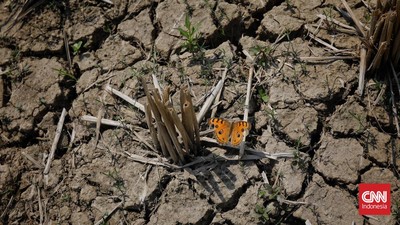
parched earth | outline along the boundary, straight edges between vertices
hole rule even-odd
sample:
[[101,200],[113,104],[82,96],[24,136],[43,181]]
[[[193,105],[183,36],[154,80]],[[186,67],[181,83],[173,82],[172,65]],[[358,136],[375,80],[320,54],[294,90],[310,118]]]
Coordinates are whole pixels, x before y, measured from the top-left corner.
[[[400,213],[399,146],[392,110],[387,97],[378,98],[384,81],[368,78],[363,96],[357,94],[359,66],[357,56],[361,41],[357,36],[324,29],[318,15],[324,15],[350,25],[337,10],[344,7],[339,0],[258,1],[134,0],[113,0],[113,4],[100,1],[45,1],[12,27],[8,21],[18,5],[13,1],[0,1],[0,23],[4,25],[1,29],[0,48],[0,224],[299,224],[399,224]],[[269,153],[290,153],[294,157],[240,161],[210,161],[182,169],[174,169],[131,160],[125,152],[156,160],[161,156],[144,143],[152,143],[143,113],[121,99],[104,91],[107,84],[142,103],[146,103],[143,86],[137,79],[142,76],[152,84],[152,75],[156,76],[163,87],[170,87],[172,100],[177,104],[181,87],[189,84],[197,112],[203,103],[204,97],[221,78],[225,67],[228,71],[217,114],[218,118],[243,119],[247,80],[251,65],[255,68],[248,120],[254,125],[247,139],[249,147]],[[359,216],[358,211],[357,187],[361,183],[391,183],[392,216]],[[177,28],[184,28],[186,14],[195,28],[201,50],[192,54],[184,50],[185,40]],[[63,107],[68,112],[48,175],[43,173],[56,133],[56,129]],[[96,124],[81,120],[84,115],[97,116],[101,111],[104,118],[122,122],[125,126],[121,128],[103,125],[96,139]],[[223,147],[203,141],[200,154],[239,155],[238,149]],[[366,25],[370,11],[362,1],[347,1],[356,15]],[[320,58],[337,54],[343,51],[354,52],[354,59],[310,61],[311,57]],[[340,50],[335,52],[310,37],[310,28],[316,36]],[[64,39],[68,43],[71,59],[69,66]],[[208,114],[201,124],[201,130],[206,130]],[[375,1],[368,2],[372,8]]]

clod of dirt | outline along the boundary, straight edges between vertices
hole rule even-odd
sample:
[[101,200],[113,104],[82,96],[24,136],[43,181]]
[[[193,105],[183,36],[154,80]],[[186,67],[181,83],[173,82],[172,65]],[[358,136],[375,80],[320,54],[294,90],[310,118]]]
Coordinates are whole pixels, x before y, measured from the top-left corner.
[[88,70],[92,69],[98,65],[98,60],[95,56],[93,52],[85,52],[81,54],[74,57],[73,62],[75,62],[78,66],[81,73],[85,72]]
[[391,185],[391,189],[393,190],[397,190],[400,186],[400,180],[394,176],[393,172],[390,170],[386,168],[373,167],[363,174],[361,176],[361,182],[359,183],[390,183]]
[[297,93],[295,88],[293,84],[289,82],[285,81],[284,81],[280,78],[273,78],[267,83],[270,87],[269,91],[270,95],[269,94],[270,97],[269,102],[273,108],[278,109],[282,109],[292,105],[298,104],[301,100],[301,96]]
[[258,1],[247,0],[243,0],[242,2],[246,7],[246,8],[251,14],[258,13],[262,13],[266,10],[266,6],[270,4],[274,4],[275,1],[274,0]]
[[94,68],[92,69],[87,71],[82,74],[76,84],[76,90],[77,94],[81,94],[84,90],[94,83],[101,74],[101,70],[98,68]]
[[[10,100],[5,107],[0,108],[0,113],[3,121],[11,121],[8,123],[3,123],[4,135],[12,142],[20,141],[24,138],[24,134],[31,133],[35,124],[34,120],[40,120],[50,105],[56,106],[62,103],[56,100],[61,98],[65,93],[62,92],[59,82],[62,79],[56,70],[62,68],[62,65],[54,58],[49,59],[42,59],[38,60],[30,59],[25,59],[22,63],[29,71],[30,75],[24,78],[20,78],[24,81],[12,83]],[[15,131],[17,133],[7,133]]]
[[102,90],[96,89],[91,89],[81,94],[73,101],[72,106],[69,111],[68,114],[73,117],[79,117],[83,115],[97,115],[98,110],[101,108],[102,104],[99,99],[102,94]]
[[118,69],[124,69],[128,66],[132,65],[139,60],[142,56],[141,52],[133,46],[128,42],[123,40],[117,35],[108,37],[101,48],[97,50],[95,54],[100,61],[100,66],[103,70]]
[[312,108],[308,107],[301,107],[294,110],[288,109],[282,109],[276,110],[276,118],[282,131],[293,141],[298,141],[303,145],[309,145],[311,141],[311,135],[316,132],[318,124],[318,112]]
[[293,153],[294,149],[293,149],[286,145],[286,143],[275,138],[268,130],[264,130],[262,134],[259,138],[260,143],[265,144],[265,151],[269,153]]
[[241,196],[237,204],[234,209],[228,211],[215,216],[211,224],[249,224],[247,223],[255,224],[259,221],[258,216],[255,212],[256,205],[263,205],[263,199],[259,197],[260,183],[250,186]]
[[153,25],[150,17],[150,13],[149,9],[147,9],[142,11],[136,16],[132,19],[126,20],[122,22],[118,27],[118,31],[124,39],[127,39],[132,41],[136,41],[142,44],[147,49],[151,48],[153,41],[153,36],[155,29]]
[[68,36],[70,37],[70,41],[74,43],[80,40],[85,40],[87,46],[92,46],[94,42],[99,38],[95,35],[99,31],[104,32],[103,28],[105,28],[106,19],[104,17],[101,8],[94,6],[86,6],[84,7],[79,7],[79,11],[75,11],[75,12],[71,17],[73,26],[69,27],[67,30]]
[[140,1],[128,1],[128,5],[127,12],[130,14],[136,14],[140,12],[151,5],[152,4],[154,4],[154,2],[158,2],[159,1],[147,0],[144,0]]
[[78,212],[80,211],[72,213],[70,220],[71,224],[90,224],[94,223],[90,220],[88,213],[84,212]]
[[[279,183],[285,193],[285,196],[295,196],[299,195],[302,190],[302,186],[307,174],[306,174],[308,166],[310,162],[310,158],[306,156],[306,153],[301,153],[301,158],[295,160],[299,160],[296,165],[293,165],[293,160],[281,161],[274,167],[274,172],[279,176],[280,181]],[[304,160],[301,163],[300,160]],[[280,174],[278,175],[278,170]]]
[[[44,52],[60,52],[64,48],[63,35],[62,30],[60,26],[62,19],[59,11],[55,10],[43,10],[41,13],[37,13],[30,18],[26,20],[24,26],[20,26],[16,25],[7,33],[7,36],[13,36],[13,38],[18,47],[17,46],[18,51],[25,52],[43,53]],[[38,21],[40,21],[40,26],[38,26]],[[3,25],[4,20],[0,22]],[[5,15],[9,14],[7,12]]]
[[300,31],[300,30],[303,25],[304,21],[297,18],[293,17],[291,12],[285,8],[287,7],[282,4],[275,7],[271,10],[265,13],[260,25],[257,31],[258,34],[262,36],[267,36],[275,38],[284,33],[287,32],[288,34],[293,33]]
[[[319,174],[314,174],[312,181],[306,189],[303,200],[310,204],[301,206],[298,210],[295,211],[293,215],[304,220],[309,220],[313,224],[350,224],[353,222],[356,224],[363,224],[363,217],[358,214],[356,203],[356,199],[347,192],[339,188],[335,188],[327,185]],[[338,217],[331,215],[341,215]]]
[[372,121],[370,122],[378,127],[388,128],[391,127],[391,122],[390,113],[386,110],[384,106],[382,106],[376,105],[378,106],[373,106],[372,109],[368,110],[368,121]]
[[[10,62],[11,60],[12,54],[12,50],[8,48],[0,47],[0,65],[3,65]],[[1,68],[0,71],[1,73]]]
[[220,30],[224,30],[225,35],[226,35],[230,37],[240,37],[242,33],[242,29],[240,29],[242,25],[241,23],[243,18],[244,13],[241,9],[237,4],[232,4],[225,2],[219,2],[214,13],[215,18],[217,19],[220,26],[219,27]]
[[200,196],[192,189],[187,181],[183,181],[178,179],[173,179],[168,185],[164,191],[164,193],[160,200],[159,205],[156,211],[150,218],[149,224],[163,224],[170,225],[178,223],[183,224],[206,224],[205,219],[211,220],[211,215],[213,211],[213,206],[209,204],[206,198]]
[[366,131],[364,135],[362,136],[363,144],[365,147],[367,153],[372,159],[377,161],[378,162],[383,165],[387,165],[388,164],[392,149],[391,148],[391,139],[390,135],[380,132],[376,129],[376,128],[372,127],[367,130]]
[[331,133],[335,135],[339,134],[340,135],[353,135],[363,133],[367,126],[367,116],[364,107],[358,104],[354,98],[349,100],[343,105],[339,106],[333,114],[329,121],[328,125],[331,129]]
[[348,94],[351,86],[356,80],[356,70],[352,67],[342,61],[335,61],[335,62],[323,65],[316,65],[298,66],[296,70],[293,73],[292,71],[296,86],[301,94],[307,99],[312,100],[330,100],[336,97],[347,97],[342,95]]
[[365,168],[370,164],[370,160],[363,158],[363,147],[354,139],[335,139],[330,135],[324,135],[321,139],[321,146],[317,151],[313,161],[313,164],[316,170],[323,174],[323,175],[329,179],[336,180],[346,183],[355,183],[357,180],[359,175],[359,171]]
[[0,165],[0,190],[4,190],[6,189],[5,187],[12,181],[12,177],[11,168],[7,165]]

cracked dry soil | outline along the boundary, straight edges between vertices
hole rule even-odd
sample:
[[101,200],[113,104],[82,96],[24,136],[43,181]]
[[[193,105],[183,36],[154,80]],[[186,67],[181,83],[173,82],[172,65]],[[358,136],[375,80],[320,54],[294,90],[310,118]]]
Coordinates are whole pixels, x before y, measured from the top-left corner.
[[[314,224],[400,224],[394,213],[400,209],[394,203],[400,199],[399,164],[399,143],[390,110],[384,101],[372,106],[379,92],[377,85],[371,79],[366,86],[366,94],[363,98],[356,95],[358,68],[358,60],[339,60],[320,63],[302,62],[299,57],[330,55],[331,51],[309,38],[305,25],[317,24],[320,13],[347,24],[334,6],[342,7],[339,0],[258,1],[244,0],[233,1],[159,0],[113,0],[113,5],[94,0],[83,1],[67,0],[63,1],[49,1],[34,10],[19,24],[6,33],[2,30],[0,41],[0,224],[264,224],[304,224],[307,220]],[[151,142],[143,114],[119,99],[104,92],[104,85],[108,84],[142,103],[146,102],[143,89],[136,77],[156,75],[163,86],[170,86],[172,99],[179,99],[179,91],[183,84],[191,84],[194,102],[198,102],[221,77],[221,68],[229,68],[217,116],[225,118],[242,118],[248,70],[251,64],[243,52],[251,52],[256,46],[268,49],[276,41],[270,64],[255,76],[249,115],[253,127],[248,138],[248,145],[258,150],[270,153],[294,153],[295,158],[272,160],[214,162],[177,170],[135,162],[120,154],[125,151],[150,158],[156,156],[142,141]],[[358,215],[357,184],[366,182],[391,184],[392,215],[371,218]],[[182,51],[183,40],[177,28],[183,27],[186,13],[197,27],[204,54],[200,59]],[[317,36],[339,48],[357,52],[360,41],[357,37],[338,32],[334,33],[321,29]],[[95,125],[80,120],[82,115],[97,115],[100,108],[104,108],[104,118],[118,120],[131,125],[132,129],[103,126],[98,144],[95,139]],[[42,173],[51,147],[62,108],[67,108],[67,117],[50,171],[46,179]],[[64,30],[70,47],[82,41],[82,47],[76,52],[71,52],[73,77],[65,75],[68,62],[64,45]],[[16,2],[0,1],[0,23],[5,24]],[[203,153],[218,152],[237,156],[238,151],[203,143]],[[359,1],[348,1],[355,13],[364,23],[368,9]],[[271,191],[262,178],[263,171],[274,186]],[[70,142],[73,129],[75,133],[74,142]]]

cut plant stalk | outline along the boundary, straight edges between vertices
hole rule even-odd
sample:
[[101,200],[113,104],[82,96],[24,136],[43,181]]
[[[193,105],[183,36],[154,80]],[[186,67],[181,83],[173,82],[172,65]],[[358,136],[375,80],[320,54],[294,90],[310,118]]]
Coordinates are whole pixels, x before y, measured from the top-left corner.
[[[195,114],[194,108],[192,103],[191,96],[187,87],[181,88],[180,95],[181,119],[173,107],[170,98],[170,92],[168,87],[162,89],[160,85],[158,89],[149,89],[142,76],[139,80],[142,82],[148,103],[146,107],[146,121],[148,125],[153,142],[156,148],[161,149],[161,152],[164,157],[171,157],[175,164],[183,164],[188,157],[187,156],[192,153],[193,156],[197,155],[197,148],[200,144],[200,140],[199,129]],[[157,78],[153,75],[153,82],[158,83]],[[153,125],[153,116],[156,126]]]

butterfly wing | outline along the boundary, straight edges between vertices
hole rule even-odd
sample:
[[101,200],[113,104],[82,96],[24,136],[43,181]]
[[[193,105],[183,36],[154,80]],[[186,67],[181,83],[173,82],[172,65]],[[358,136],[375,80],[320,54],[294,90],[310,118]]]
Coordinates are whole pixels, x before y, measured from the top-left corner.
[[232,124],[231,140],[231,144],[234,146],[236,146],[240,144],[243,140],[244,135],[245,131],[246,131],[250,130],[251,126],[250,123],[249,123],[245,121],[237,121]]
[[217,140],[220,144],[226,144],[228,143],[231,130],[231,123],[228,121],[224,119],[218,118],[213,118],[209,120],[209,124],[214,126],[214,130],[215,136]]

